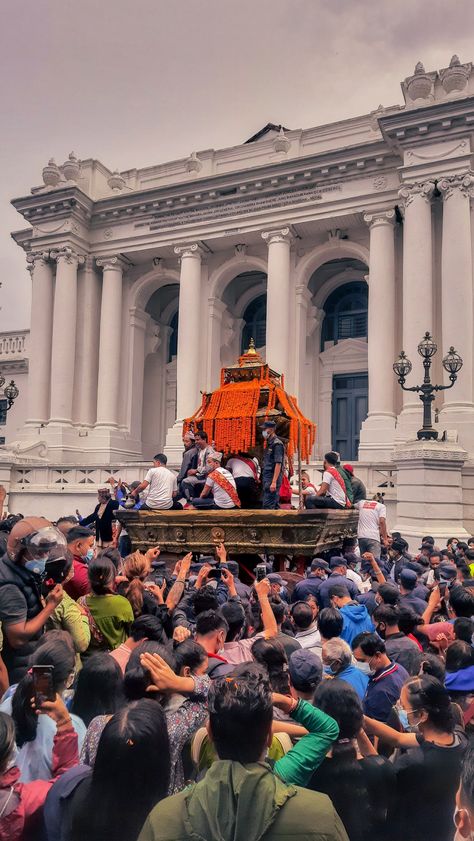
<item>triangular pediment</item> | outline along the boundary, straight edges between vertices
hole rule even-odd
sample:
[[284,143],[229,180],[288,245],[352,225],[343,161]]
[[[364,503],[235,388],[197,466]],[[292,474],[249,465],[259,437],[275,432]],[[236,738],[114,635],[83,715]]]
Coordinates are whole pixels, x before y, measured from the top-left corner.
[[358,359],[366,360],[368,353],[368,346],[366,340],[357,338],[351,338],[340,341],[336,344],[320,353],[320,358],[323,364],[339,361],[345,358],[353,360]]

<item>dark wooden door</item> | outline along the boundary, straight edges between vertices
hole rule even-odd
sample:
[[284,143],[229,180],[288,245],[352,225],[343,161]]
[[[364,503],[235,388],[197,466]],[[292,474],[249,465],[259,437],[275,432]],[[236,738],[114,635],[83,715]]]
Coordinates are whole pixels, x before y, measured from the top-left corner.
[[356,461],[358,457],[358,451],[361,425],[367,416],[368,406],[368,374],[357,374],[355,375],[334,375],[333,380],[332,417],[332,442],[333,449],[339,452],[343,461]]

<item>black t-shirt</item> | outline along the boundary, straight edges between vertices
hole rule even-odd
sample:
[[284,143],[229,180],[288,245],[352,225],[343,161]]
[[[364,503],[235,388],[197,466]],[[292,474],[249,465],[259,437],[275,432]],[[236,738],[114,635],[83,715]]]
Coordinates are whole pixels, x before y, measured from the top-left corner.
[[452,841],[455,831],[453,821],[453,815],[455,807],[455,796],[459,783],[462,759],[468,742],[462,732],[455,732],[452,746],[443,747],[424,740],[422,736],[418,736],[419,747],[408,750],[393,763],[397,778],[396,789],[396,800],[392,818],[395,838],[405,841]]
[[370,756],[357,761],[357,768],[349,769],[341,760],[325,759],[315,772],[308,786],[312,790],[327,794],[330,798],[344,825],[350,841],[387,841],[390,837],[390,828],[387,822],[389,814],[393,811],[395,784],[395,774],[392,764],[382,756]]

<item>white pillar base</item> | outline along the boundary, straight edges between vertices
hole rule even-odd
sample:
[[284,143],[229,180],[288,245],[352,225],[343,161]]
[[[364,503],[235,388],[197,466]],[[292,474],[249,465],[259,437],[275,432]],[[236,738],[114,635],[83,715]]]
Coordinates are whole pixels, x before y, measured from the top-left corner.
[[467,456],[467,452],[455,443],[447,442],[415,440],[396,448],[393,459],[397,467],[397,521],[393,530],[398,530],[408,542],[411,551],[417,551],[420,545],[420,538],[429,533],[435,538],[435,542],[441,544],[454,534],[465,541],[471,534],[464,528],[463,513],[462,469]]
[[168,459],[168,468],[179,468],[181,465],[184,449],[183,440],[183,421],[177,420],[172,427],[169,428],[166,435],[166,441],[164,449],[164,453]]
[[474,405],[471,403],[458,403],[454,404],[447,404],[440,412],[438,425],[440,437],[444,430],[456,430],[459,443],[468,453],[471,458],[474,456]]
[[369,414],[367,418],[363,423],[360,431],[359,454],[359,460],[368,461],[389,461],[392,459],[395,437],[395,415],[388,413],[384,414],[380,413]]

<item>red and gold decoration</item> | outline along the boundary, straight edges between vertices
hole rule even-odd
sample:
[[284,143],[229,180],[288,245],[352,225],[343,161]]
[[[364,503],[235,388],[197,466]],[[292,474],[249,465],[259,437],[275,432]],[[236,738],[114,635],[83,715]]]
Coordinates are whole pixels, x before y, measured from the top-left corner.
[[284,378],[264,363],[251,340],[248,350],[239,358],[238,365],[221,369],[221,385],[216,391],[203,394],[202,404],[192,417],[185,420],[184,431],[202,429],[208,434],[209,441],[214,441],[216,449],[227,454],[248,452],[261,449],[263,442],[260,427],[265,420],[275,420],[277,434],[287,441],[287,452],[290,460],[297,450],[302,460],[309,461],[316,434],[316,426],[301,413],[295,397],[289,395],[284,389]]

